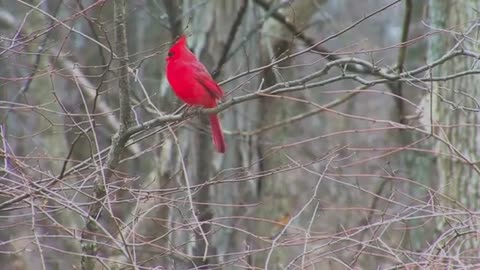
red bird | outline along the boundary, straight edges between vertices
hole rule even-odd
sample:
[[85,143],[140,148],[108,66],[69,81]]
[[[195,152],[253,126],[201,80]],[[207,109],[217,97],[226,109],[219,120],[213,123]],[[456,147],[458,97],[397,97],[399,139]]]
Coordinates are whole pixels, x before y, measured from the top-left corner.
[[[223,97],[223,91],[211,76],[205,67],[189,49],[186,44],[186,37],[182,35],[170,49],[167,56],[166,75],[169,82],[176,96],[184,102],[190,105],[200,106],[206,108],[213,108],[217,106],[217,101]],[[216,114],[210,114],[209,117],[212,133],[213,142],[217,151],[221,153],[225,152],[226,146],[220,122]]]

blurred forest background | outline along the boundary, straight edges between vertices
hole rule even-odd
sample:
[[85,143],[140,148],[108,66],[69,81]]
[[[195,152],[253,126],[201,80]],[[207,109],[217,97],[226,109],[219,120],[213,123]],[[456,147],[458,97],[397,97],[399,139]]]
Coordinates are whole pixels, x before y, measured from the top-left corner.
[[[480,74],[479,1],[466,0],[230,0],[0,0],[0,268],[5,270],[60,269],[480,269],[479,229],[480,205],[480,155],[479,114]],[[227,141],[227,150],[224,155],[214,152],[205,110],[184,112],[183,104],[174,96],[165,78],[165,56],[174,39],[186,33],[189,45],[227,93],[218,108]]]

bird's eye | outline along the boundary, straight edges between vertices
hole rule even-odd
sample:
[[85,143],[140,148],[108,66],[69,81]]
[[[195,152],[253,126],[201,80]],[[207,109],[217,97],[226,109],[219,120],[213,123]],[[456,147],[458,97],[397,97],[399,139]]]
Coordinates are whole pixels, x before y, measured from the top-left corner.
[[172,52],[168,52],[168,57],[172,57],[174,54]]

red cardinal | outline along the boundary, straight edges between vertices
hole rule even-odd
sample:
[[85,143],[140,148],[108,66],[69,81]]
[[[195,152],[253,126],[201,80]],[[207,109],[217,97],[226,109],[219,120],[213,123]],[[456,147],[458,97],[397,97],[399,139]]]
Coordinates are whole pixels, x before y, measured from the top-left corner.
[[[186,44],[186,36],[181,36],[175,44],[170,49],[168,53],[166,71],[167,78],[174,92],[179,99],[190,105],[201,106],[207,108],[212,108],[216,107],[217,101],[223,97],[223,91],[211,76],[205,67],[189,49]],[[216,114],[210,114],[209,117],[212,133],[213,142],[217,151],[221,153],[225,152],[226,147],[220,122]]]

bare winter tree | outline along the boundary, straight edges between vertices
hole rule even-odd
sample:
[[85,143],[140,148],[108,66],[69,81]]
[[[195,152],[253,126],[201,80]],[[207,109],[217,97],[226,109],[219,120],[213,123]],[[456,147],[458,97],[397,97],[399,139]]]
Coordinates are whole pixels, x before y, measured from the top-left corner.
[[[359,269],[476,269],[480,267],[478,232],[479,137],[478,66],[478,2],[465,0],[451,1],[376,0],[364,1],[295,0],[181,1],[71,0],[37,1],[0,1],[0,269]],[[190,109],[174,96],[165,77],[165,57],[170,46],[181,34],[188,37],[188,45],[222,87],[226,96],[215,109]],[[227,142],[226,154],[215,153],[205,115],[214,112],[220,114]]]

